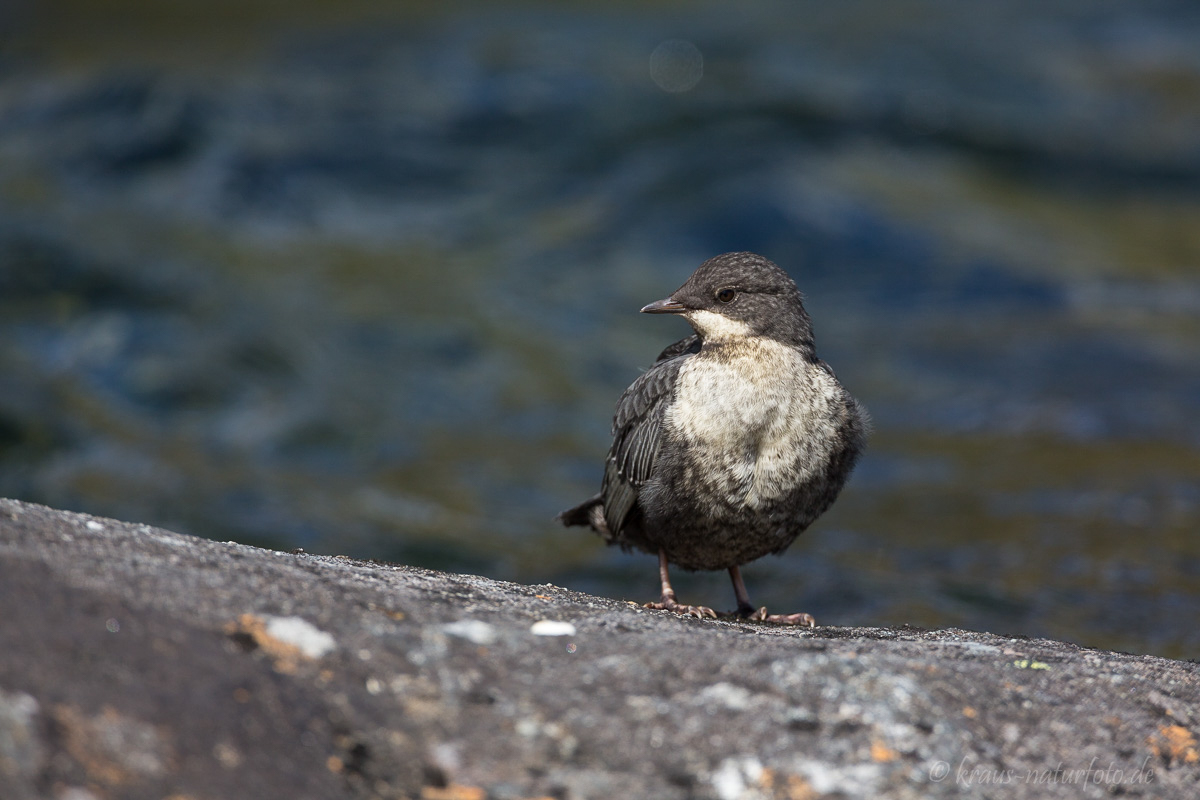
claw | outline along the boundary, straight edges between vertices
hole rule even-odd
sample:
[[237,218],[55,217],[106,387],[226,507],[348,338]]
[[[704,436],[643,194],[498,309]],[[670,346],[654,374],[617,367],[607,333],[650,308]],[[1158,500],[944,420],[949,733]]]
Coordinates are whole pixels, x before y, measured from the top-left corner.
[[771,614],[765,614],[765,607],[759,610],[763,615],[760,621],[784,625],[793,625],[806,627],[811,629],[816,627],[814,616],[803,612],[783,615]]
[[659,564],[661,587],[661,600],[657,602],[646,603],[644,607],[649,609],[664,610],[701,619],[717,619],[718,615],[713,609],[702,606],[694,606],[681,604],[676,601],[674,591],[670,584],[668,570],[668,560],[665,550],[659,549]]
[[769,614],[766,607],[760,607],[756,610],[751,606],[745,606],[723,616],[733,619],[742,619],[747,621],[762,622],[775,624],[801,626],[815,629],[815,619],[807,613],[782,614]]
[[648,609],[663,610],[700,619],[718,619],[715,611],[709,607],[680,604],[672,598],[664,597],[662,601],[646,603],[643,607]]
[[778,615],[768,614],[766,607],[760,607],[756,610],[751,603],[738,567],[729,567],[729,571],[738,603],[738,609],[729,615],[751,621],[764,622],[785,625],[797,625],[815,628],[815,619],[807,613],[799,613],[784,615]]

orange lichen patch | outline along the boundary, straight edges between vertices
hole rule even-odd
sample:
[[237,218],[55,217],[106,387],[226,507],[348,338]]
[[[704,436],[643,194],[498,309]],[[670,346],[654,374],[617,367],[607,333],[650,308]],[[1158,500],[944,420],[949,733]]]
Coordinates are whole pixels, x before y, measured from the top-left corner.
[[547,600],[552,599],[550,596],[538,594],[534,594],[537,599],[542,599]]
[[971,719],[975,719],[978,715],[977,710],[971,706],[964,706],[962,710],[963,716]]
[[375,603],[367,603],[367,609],[374,612],[377,611],[395,621],[399,621],[405,619],[406,616],[404,612],[397,610],[380,606]]
[[237,622],[227,623],[225,627],[226,634],[248,645],[247,649],[259,648],[273,660],[275,668],[279,673],[294,674],[301,662],[309,660],[298,646],[278,639],[267,633],[266,621],[248,612],[239,616]]
[[326,761],[327,770],[336,774],[341,773],[345,767],[343,760],[337,756],[331,754]]
[[1197,747],[1197,741],[1194,735],[1186,728],[1180,725],[1160,726],[1157,732],[1148,738],[1148,743],[1153,754],[1168,764],[1193,764],[1200,763],[1200,751]]
[[166,737],[156,726],[123,715],[111,707],[105,707],[97,716],[88,717],[74,706],[60,705],[54,708],[52,715],[60,730],[66,751],[84,769],[90,780],[110,786],[119,786],[143,779],[159,777],[171,768],[172,756],[170,744]]
[[759,786],[771,800],[815,800],[820,796],[805,779],[797,775],[791,774],[781,774],[770,768],[764,768],[758,779]]
[[486,800],[486,791],[479,787],[451,783],[444,787],[425,786],[421,789],[421,800]]
[[883,741],[875,740],[871,742],[870,754],[873,761],[884,763],[893,761],[899,758],[899,753],[882,742]]

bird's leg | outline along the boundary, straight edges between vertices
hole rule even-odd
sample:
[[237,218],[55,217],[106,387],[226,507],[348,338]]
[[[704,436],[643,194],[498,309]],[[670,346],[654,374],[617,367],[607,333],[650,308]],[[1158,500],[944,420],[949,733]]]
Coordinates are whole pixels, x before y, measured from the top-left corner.
[[[732,581],[737,602],[737,615],[744,617],[751,617],[757,613],[749,598],[748,593],[746,589],[738,566],[733,566],[729,568],[729,573]],[[765,607],[761,610],[765,616]]]
[[667,557],[665,550],[660,548],[659,553],[659,568],[661,584],[661,601],[644,604],[644,608],[663,610],[699,618],[707,618],[716,619],[717,615],[711,608],[679,604],[676,600],[675,593],[670,584]]
[[802,625],[811,628],[815,627],[815,619],[807,613],[800,613],[785,615],[768,614],[765,606],[755,609],[750,600],[738,566],[729,567],[729,573],[732,580],[738,606],[735,615],[753,621],[760,621],[791,625]]

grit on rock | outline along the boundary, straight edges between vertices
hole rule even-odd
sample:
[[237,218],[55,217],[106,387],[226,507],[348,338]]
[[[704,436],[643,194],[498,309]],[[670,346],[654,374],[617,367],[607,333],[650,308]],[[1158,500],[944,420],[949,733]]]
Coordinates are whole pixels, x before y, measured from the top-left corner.
[[1002,797],[1195,797],[1200,789],[1200,668],[1194,663],[1084,649],[1069,644],[949,630],[820,627],[810,632],[751,623],[688,619],[549,586],[526,586],[343,558],[273,552],[10,501],[0,503],[0,780],[6,798],[325,797],[492,798],[920,798],[971,795]]

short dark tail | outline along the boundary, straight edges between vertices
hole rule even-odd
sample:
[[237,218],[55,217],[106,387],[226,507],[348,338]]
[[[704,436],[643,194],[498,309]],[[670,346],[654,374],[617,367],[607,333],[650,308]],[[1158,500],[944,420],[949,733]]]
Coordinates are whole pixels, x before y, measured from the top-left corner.
[[598,494],[576,506],[559,513],[555,518],[565,526],[587,526],[607,536],[607,526],[604,519],[602,500],[602,495]]

